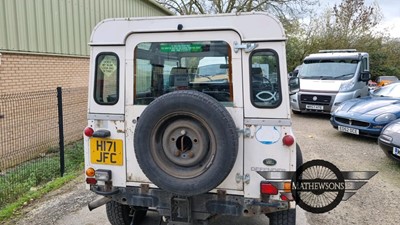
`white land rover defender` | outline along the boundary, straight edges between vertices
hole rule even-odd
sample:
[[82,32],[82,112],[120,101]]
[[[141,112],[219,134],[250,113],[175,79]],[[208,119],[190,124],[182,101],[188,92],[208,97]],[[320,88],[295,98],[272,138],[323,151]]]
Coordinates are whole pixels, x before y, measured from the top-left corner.
[[148,210],[156,210],[167,224],[187,224],[206,223],[217,215],[248,216],[263,214],[268,216],[271,224],[295,224],[295,202],[291,193],[290,177],[272,177],[272,171],[294,171],[302,161],[300,150],[295,141],[291,126],[285,50],[286,38],[281,23],[265,13],[244,14],[108,19],[101,22],[94,28],[90,42],[91,49],[88,112],[88,125],[84,131],[86,183],[89,189],[103,197],[88,204],[91,209],[106,204],[108,218],[112,225],[140,224]]

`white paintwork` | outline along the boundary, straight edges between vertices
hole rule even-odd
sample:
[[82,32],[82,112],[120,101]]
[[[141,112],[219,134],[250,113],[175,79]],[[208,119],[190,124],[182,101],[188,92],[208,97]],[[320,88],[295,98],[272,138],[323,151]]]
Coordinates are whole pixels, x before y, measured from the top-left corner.
[[[91,57],[88,112],[91,119],[88,124],[95,129],[106,128],[111,131],[111,138],[124,139],[124,166],[110,166],[94,165],[89,162],[88,138],[85,138],[85,166],[97,169],[112,169],[113,185],[121,187],[129,185],[138,186],[142,183],[149,183],[151,187],[155,187],[144,174],[141,170],[137,162],[133,143],[135,127],[134,121],[141,115],[146,106],[133,105],[134,99],[133,93],[134,87],[134,48],[141,42],[221,40],[227,42],[231,48],[230,56],[232,65],[233,101],[233,107],[227,107],[239,131],[239,150],[236,162],[230,174],[217,188],[226,190],[228,194],[242,195],[251,198],[260,198],[260,182],[264,179],[255,171],[260,170],[278,170],[291,171],[295,170],[296,155],[295,151],[296,143],[289,147],[283,145],[282,140],[283,136],[287,134],[293,135],[290,122],[290,111],[288,91],[285,42],[286,38],[281,23],[274,18],[264,13],[249,13],[238,15],[233,14],[225,15],[189,16],[146,18],[108,19],[98,24],[93,31],[91,39]],[[279,58],[279,72],[282,95],[282,104],[276,108],[271,109],[254,107],[250,101],[249,53],[242,49],[235,53],[234,48],[235,41],[240,44],[248,42],[259,44],[256,50],[263,49],[269,49],[275,51]],[[94,68],[96,56],[101,52],[115,52],[120,60],[120,97],[117,104],[111,106],[99,105],[93,100]],[[109,121],[100,119],[96,120],[92,114],[100,114],[123,115],[126,121]],[[250,182],[245,184],[236,180],[237,175],[250,175]],[[262,163],[265,158],[274,158],[277,162],[276,166],[267,166]],[[177,31],[177,24],[182,24],[184,33]],[[273,139],[273,143],[267,144],[261,142],[267,139]],[[248,137],[243,134],[244,129],[250,132]],[[278,132],[270,135],[268,131]]]
[[243,41],[257,41],[261,40],[268,41],[286,40],[284,30],[280,22],[275,18],[265,13],[255,12],[250,13],[228,14],[223,14],[188,16],[175,16],[144,18],[117,18],[102,20],[93,30],[90,40],[90,45],[125,45],[129,35],[133,33],[143,33],[166,32],[177,31],[178,23],[183,25],[183,31],[218,30],[225,30],[227,29],[236,31],[241,37]]
[[300,89],[302,90],[313,91],[335,92],[338,92],[340,87],[343,82],[344,81],[338,80],[317,80],[305,79],[301,79],[300,85]]

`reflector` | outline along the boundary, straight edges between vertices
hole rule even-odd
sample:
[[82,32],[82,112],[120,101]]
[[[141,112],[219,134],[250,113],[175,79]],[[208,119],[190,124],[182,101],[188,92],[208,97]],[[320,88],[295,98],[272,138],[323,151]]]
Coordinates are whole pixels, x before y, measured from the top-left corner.
[[94,132],[93,128],[89,127],[86,127],[84,130],[84,132],[85,136],[90,137],[92,136]]

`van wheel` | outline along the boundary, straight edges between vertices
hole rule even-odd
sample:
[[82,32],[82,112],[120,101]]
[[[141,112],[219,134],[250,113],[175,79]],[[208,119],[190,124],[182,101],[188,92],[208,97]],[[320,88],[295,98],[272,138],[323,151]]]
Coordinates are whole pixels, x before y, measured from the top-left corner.
[[147,208],[141,208],[135,209],[132,207],[128,205],[124,205],[114,201],[111,201],[106,204],[106,211],[109,222],[113,225],[139,225],[144,219],[147,213]]
[[299,145],[296,142],[296,169],[298,169],[303,163],[303,158],[301,150]]
[[229,174],[236,160],[238,149],[238,138],[235,123],[226,108],[215,99],[201,92],[189,90],[172,92],[159,97],[148,105],[138,120],[134,136],[134,143],[136,158],[144,174],[156,185],[166,191],[186,196],[191,196],[205,193],[219,185]]
[[296,209],[291,209],[284,211],[280,211],[268,214],[267,215],[269,218],[269,225],[295,225],[296,223]]

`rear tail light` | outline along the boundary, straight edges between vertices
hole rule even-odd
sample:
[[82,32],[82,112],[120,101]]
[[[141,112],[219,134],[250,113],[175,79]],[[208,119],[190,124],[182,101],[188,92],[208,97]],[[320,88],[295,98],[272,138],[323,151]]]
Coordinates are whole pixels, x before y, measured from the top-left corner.
[[277,195],[278,194],[278,190],[275,186],[270,183],[261,182],[260,187],[260,192],[263,194],[273,195]]
[[86,183],[89,184],[96,184],[97,182],[98,181],[94,178],[86,178]]
[[94,132],[93,128],[89,127],[86,127],[84,130],[84,132],[85,136],[90,137],[92,136]]

